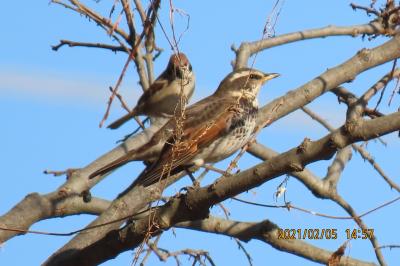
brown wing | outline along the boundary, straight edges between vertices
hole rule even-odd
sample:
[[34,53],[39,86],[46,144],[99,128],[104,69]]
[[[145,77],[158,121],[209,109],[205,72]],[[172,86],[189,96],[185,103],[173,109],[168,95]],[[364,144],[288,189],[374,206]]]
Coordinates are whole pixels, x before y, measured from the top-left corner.
[[[188,109],[186,114],[188,118],[185,122],[183,136],[178,144],[174,139],[175,135],[166,143],[162,151],[158,160],[144,171],[135,181],[133,186],[139,184],[144,186],[148,186],[155,183],[173,173],[177,168],[191,164],[192,159],[198,154],[201,148],[208,145],[218,138],[224,135],[230,127],[232,118],[234,113],[230,107],[234,102],[224,99],[216,99],[210,103],[199,102]],[[196,111],[202,110],[202,115]],[[210,117],[206,120],[203,120],[203,117]]]
[[144,109],[146,109],[146,105],[148,104],[150,99],[157,93],[164,88],[165,88],[170,84],[172,80],[169,80],[166,71],[164,71],[150,86],[142,95],[139,99],[137,103],[137,105],[135,109],[137,109],[137,114],[135,115],[143,115]]
[[136,150],[132,150],[123,156],[104,166],[94,172],[90,174],[88,178],[91,179],[99,175],[103,175],[114,170],[115,169],[129,162],[132,155],[133,154],[137,151]]
[[166,79],[167,75],[165,70],[150,86],[141,96],[138,101],[136,107],[129,113],[125,115],[108,125],[107,128],[113,129],[117,129],[118,128],[125,123],[135,116],[142,115],[144,114],[144,109],[146,109],[146,105],[149,101],[150,98],[156,93],[167,86],[171,81]]
[[[216,123],[215,122],[213,127],[207,128],[209,124],[199,123],[199,121],[211,121],[210,124],[218,120],[218,118],[222,119],[226,106],[232,105],[232,100],[220,98],[213,96],[209,96],[194,104],[188,107],[185,112],[187,119],[185,120],[183,141],[186,145],[190,139],[198,139],[199,143],[194,143],[195,145],[191,146],[191,152],[188,151],[179,154],[179,165],[184,161],[190,161],[190,155],[192,152],[195,156],[199,144],[204,145],[205,140],[216,134],[220,130],[217,125],[224,126],[222,122]],[[89,179],[105,174],[133,160],[134,155],[142,153],[143,151],[161,143],[174,143],[174,138],[175,120],[171,118],[160,130],[155,133],[150,142],[146,144],[137,150],[133,150],[121,157],[90,174]],[[164,161],[162,164],[171,156],[170,152],[172,152],[170,145],[166,144],[162,150],[160,157],[156,162],[160,161]],[[160,169],[155,169],[156,177],[161,175]],[[201,136],[206,130],[207,129],[208,135]],[[144,173],[143,173],[136,179],[139,181]],[[157,164],[154,164],[149,167],[153,168]]]

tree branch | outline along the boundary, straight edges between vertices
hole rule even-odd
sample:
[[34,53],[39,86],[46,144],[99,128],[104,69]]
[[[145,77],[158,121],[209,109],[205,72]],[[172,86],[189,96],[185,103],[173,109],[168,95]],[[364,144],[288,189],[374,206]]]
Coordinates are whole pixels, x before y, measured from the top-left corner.
[[[264,242],[281,251],[290,253],[318,263],[326,264],[333,253],[312,245],[300,240],[279,239],[277,236],[279,227],[268,219],[257,223],[228,220],[211,216],[205,219],[193,221],[181,222],[176,224],[175,227],[188,229],[234,237],[246,242],[253,240],[259,240]],[[374,264],[361,261],[348,257],[339,265],[348,266],[352,265],[356,266],[367,265],[376,265]]]
[[[80,196],[71,196],[67,198],[61,199],[58,198],[56,193],[50,193],[46,195],[41,195],[37,193],[32,193],[28,195],[18,204],[7,213],[0,217],[0,227],[2,228],[17,229],[23,231],[29,229],[32,224],[45,219],[68,216],[78,214],[89,214],[98,215],[110,206],[110,202],[106,200],[97,198],[92,198],[90,202],[85,203]],[[0,243],[3,243],[13,236],[23,234],[16,231],[0,230]]]
[[186,194],[181,194],[173,198],[166,204],[154,210],[149,215],[137,221],[132,225],[119,230],[113,230],[100,240],[81,250],[66,249],[62,252],[56,254],[47,260],[43,265],[69,265],[80,264],[91,265],[100,263],[114,257],[120,253],[138,245],[145,239],[158,234],[179,222],[206,218],[210,207],[224,200],[251,189],[290,171],[298,171],[304,169],[305,165],[320,160],[330,159],[337,150],[357,141],[371,139],[400,129],[400,111],[387,116],[365,121],[350,129],[343,126],[330,134],[316,141],[308,141],[306,145],[302,144],[300,148],[294,148],[266,162],[259,164],[232,177],[223,176],[207,187],[190,189]]
[[[356,144],[351,144],[351,147],[360,154],[363,159],[368,161],[372,166],[384,180],[388,183],[390,187],[396,189],[399,193],[400,191],[400,186],[395,183],[384,171],[371,155],[367,150],[360,145]],[[331,126],[324,120],[316,114],[306,107],[302,107],[302,110],[307,114],[313,119],[315,120],[325,127],[330,132],[334,131],[334,128]],[[353,103],[357,102],[355,100]]]
[[288,114],[311,102],[324,93],[333,89],[346,82],[354,80],[357,75],[371,68],[393,60],[400,57],[400,35],[397,35],[383,44],[372,49],[364,49],[360,51],[353,57],[341,64],[328,70],[322,74],[293,91],[288,92],[285,96],[280,97],[269,103],[259,110],[258,124],[264,124],[266,120],[271,123],[279,118],[283,117]]
[[[268,120],[273,121],[308,103],[326,91],[336,87],[347,80],[351,80],[358,74],[370,68],[388,61],[400,56],[400,44],[399,37],[397,36],[382,45],[370,50],[363,50],[351,59],[340,65],[329,70],[313,80],[282,97],[270,103],[260,110],[260,121],[264,122]],[[160,125],[153,125],[144,132],[139,134],[133,138],[129,139],[125,142],[111,151],[105,154],[80,170],[74,172],[70,177],[67,182],[60,187],[56,193],[59,200],[70,195],[79,194],[83,191],[87,191],[105,177],[98,177],[88,180],[86,177],[99,168],[124,155],[129,151],[140,147],[149,141],[154,132],[158,130],[163,123]],[[157,155],[162,146],[161,144],[159,148],[155,147],[152,151],[147,152]],[[138,196],[136,199],[143,202],[139,205],[143,206],[147,203]],[[285,101],[284,107],[280,104]],[[26,208],[25,213],[31,210]],[[131,211],[139,211],[132,208]]]
[[128,34],[120,28],[115,26],[111,21],[110,19],[105,18],[77,0],[68,0],[73,6],[73,7],[66,4],[62,1],[58,0],[53,0],[50,2],[54,3],[59,4],[74,11],[90,18],[94,21],[99,25],[106,27],[108,32],[112,31],[117,33],[120,36],[128,43],[129,43],[130,39]]
[[120,46],[116,46],[107,44],[97,43],[78,42],[67,40],[60,40],[60,43],[57,45],[53,45],[51,50],[58,51],[58,49],[65,45],[67,45],[70,47],[79,47],[77,46],[83,47],[96,48],[100,48],[110,50],[114,52],[120,51],[121,52],[127,52],[125,47]]
[[235,70],[236,69],[246,66],[249,58],[256,53],[266,49],[294,42],[308,39],[321,38],[331,36],[350,36],[355,37],[362,34],[369,35],[377,35],[385,33],[384,28],[379,22],[373,21],[367,24],[348,26],[341,27],[337,26],[329,26],[321,28],[313,29],[290,33],[275,37],[253,42],[243,42],[236,52]]

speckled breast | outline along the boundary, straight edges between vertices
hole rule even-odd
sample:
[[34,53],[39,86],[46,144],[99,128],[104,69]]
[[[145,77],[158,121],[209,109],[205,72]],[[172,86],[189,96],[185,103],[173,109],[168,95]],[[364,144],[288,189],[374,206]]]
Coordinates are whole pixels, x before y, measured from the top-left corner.
[[240,105],[241,112],[236,112],[231,121],[230,126],[227,130],[225,135],[222,136],[216,140],[212,143],[194,158],[206,158],[205,162],[208,163],[216,162],[226,158],[231,155],[247,143],[255,127],[257,118],[258,108],[251,105],[248,104],[244,105]]

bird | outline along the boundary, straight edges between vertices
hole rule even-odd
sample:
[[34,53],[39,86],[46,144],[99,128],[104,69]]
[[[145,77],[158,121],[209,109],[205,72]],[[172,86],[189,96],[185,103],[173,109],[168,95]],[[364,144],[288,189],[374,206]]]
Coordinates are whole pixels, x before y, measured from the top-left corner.
[[142,95],[139,99],[136,106],[127,114],[108,125],[108,128],[112,129],[116,129],[134,117],[141,115],[144,115],[152,117],[172,117],[175,111],[188,102],[192,95],[195,87],[195,75],[193,71],[192,66],[187,57],[184,53],[176,53],[171,55],[167,67]]
[[139,185],[147,187],[173,174],[189,168],[219,161],[228,157],[245,145],[250,140],[256,125],[258,106],[257,95],[263,84],[280,75],[276,73],[263,73],[262,71],[250,68],[241,68],[230,73],[221,81],[216,91],[211,95],[186,108],[183,121],[179,125],[176,119],[170,119],[160,130],[155,133],[150,142],[136,150],[132,150],[122,157],[103,167],[93,173],[90,178],[106,173],[132,160],[136,154],[145,152],[156,145],[163,145],[159,155],[137,178],[130,187]]

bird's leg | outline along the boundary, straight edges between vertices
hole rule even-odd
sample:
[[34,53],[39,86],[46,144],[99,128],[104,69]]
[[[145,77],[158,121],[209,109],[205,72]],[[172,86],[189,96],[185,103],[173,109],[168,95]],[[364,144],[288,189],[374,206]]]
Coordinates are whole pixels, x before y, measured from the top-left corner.
[[136,116],[134,116],[135,121],[137,122],[142,129],[145,129],[143,122]]
[[199,183],[193,175],[193,173],[190,169],[190,167],[185,167],[185,170],[190,178],[192,182],[194,187],[199,187],[200,184]]
[[229,176],[232,175],[228,172],[224,170],[222,170],[211,165],[207,165],[205,164],[203,165],[202,166],[202,167],[208,170],[213,171],[225,176]]
[[140,126],[133,131],[133,132],[126,135],[121,139],[116,142],[117,144],[120,143],[124,142],[125,141],[133,135],[137,133],[140,129],[145,129],[144,125],[148,120],[149,122],[149,118],[144,119],[146,120],[141,121],[138,117],[134,117],[135,121],[136,120],[139,125]]

